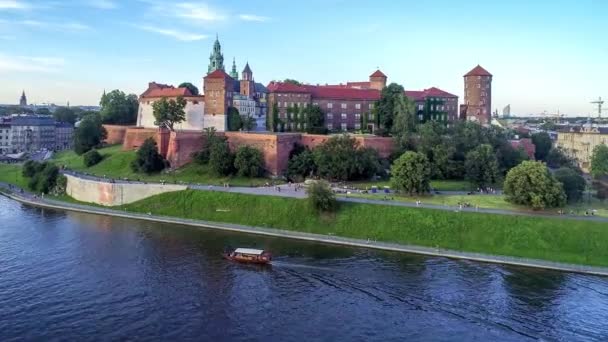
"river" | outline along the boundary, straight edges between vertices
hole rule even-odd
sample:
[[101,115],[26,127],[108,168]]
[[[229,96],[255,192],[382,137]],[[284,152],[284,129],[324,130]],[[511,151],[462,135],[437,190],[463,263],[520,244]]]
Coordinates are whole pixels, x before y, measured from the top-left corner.
[[[0,341],[104,340],[293,341],[445,341],[608,340],[608,278],[421,256],[324,245],[290,240],[208,230],[29,207],[0,196]],[[269,267],[239,265],[221,259],[220,254],[226,245],[266,248],[275,253],[275,263]]]

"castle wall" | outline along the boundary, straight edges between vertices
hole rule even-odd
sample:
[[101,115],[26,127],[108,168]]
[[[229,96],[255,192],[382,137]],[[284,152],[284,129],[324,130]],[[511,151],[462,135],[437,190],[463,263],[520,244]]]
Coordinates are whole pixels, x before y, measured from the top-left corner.
[[104,142],[111,145],[123,143],[127,129],[135,127],[133,126],[111,125],[103,125],[107,132],[107,136]]
[[147,138],[152,138],[157,140],[158,128],[142,128],[136,127],[138,128],[130,128],[126,130],[125,137],[123,143],[123,150],[131,150],[139,148]]

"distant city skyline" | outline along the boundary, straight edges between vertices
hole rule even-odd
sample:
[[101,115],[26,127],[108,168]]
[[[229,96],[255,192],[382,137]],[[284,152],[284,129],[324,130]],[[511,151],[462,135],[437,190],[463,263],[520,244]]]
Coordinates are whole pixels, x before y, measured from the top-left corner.
[[315,84],[363,81],[378,67],[388,76],[390,82],[400,83],[407,89],[439,88],[459,96],[460,104],[464,101],[464,74],[479,64],[493,74],[492,110],[500,110],[510,103],[512,114],[518,115],[561,112],[570,115],[596,114],[598,108],[590,102],[600,97],[608,99],[608,46],[602,43],[608,30],[608,4],[602,1],[550,1],[495,3],[484,1],[470,1],[455,3],[445,0],[422,2],[314,0],[303,3],[286,3],[274,0],[252,4],[246,1],[166,2],[157,0],[117,1],[112,0],[54,1],[0,0],[0,76],[4,81],[0,91],[0,104],[17,104],[24,89],[30,104],[45,103],[84,105],[97,105],[103,90],[119,89],[140,95],[151,81],[176,85],[187,80],[201,88],[202,78],[206,73],[214,38],[219,35],[227,66],[235,57],[239,73],[248,61],[257,81],[266,84],[273,80],[288,78]]

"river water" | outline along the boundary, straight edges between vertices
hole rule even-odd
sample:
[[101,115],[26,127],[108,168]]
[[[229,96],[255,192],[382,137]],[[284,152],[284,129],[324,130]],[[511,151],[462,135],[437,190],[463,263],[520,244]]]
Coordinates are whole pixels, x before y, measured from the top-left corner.
[[[208,230],[28,207],[0,196],[0,341],[106,340],[289,341],[445,341],[608,340],[608,278],[367,250]],[[220,254],[226,245],[266,248],[275,254],[275,264],[270,267],[239,265],[221,259]]]

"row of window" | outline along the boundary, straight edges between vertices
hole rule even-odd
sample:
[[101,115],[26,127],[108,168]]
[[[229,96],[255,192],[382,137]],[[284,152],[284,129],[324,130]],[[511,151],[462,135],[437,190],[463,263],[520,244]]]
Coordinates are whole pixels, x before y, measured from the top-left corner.
[[[339,126],[342,131],[347,131],[348,129],[348,127],[346,123],[343,123]],[[331,123],[327,123],[326,128],[329,130],[333,130],[334,128],[333,124]],[[360,123],[355,123],[354,128],[356,130],[362,129]]]

